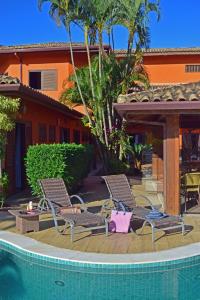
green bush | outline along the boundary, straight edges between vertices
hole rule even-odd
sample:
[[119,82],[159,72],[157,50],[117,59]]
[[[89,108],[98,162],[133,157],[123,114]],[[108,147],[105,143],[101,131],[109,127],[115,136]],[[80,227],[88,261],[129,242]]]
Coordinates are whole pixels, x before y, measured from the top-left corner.
[[65,182],[68,189],[73,190],[78,186],[83,178],[87,176],[90,168],[90,164],[93,156],[93,147],[90,145],[64,144],[42,144],[28,147],[27,156],[25,160],[26,164],[26,173],[28,182],[32,190],[33,195],[40,195],[41,191],[38,185],[38,179],[51,178],[63,178]]

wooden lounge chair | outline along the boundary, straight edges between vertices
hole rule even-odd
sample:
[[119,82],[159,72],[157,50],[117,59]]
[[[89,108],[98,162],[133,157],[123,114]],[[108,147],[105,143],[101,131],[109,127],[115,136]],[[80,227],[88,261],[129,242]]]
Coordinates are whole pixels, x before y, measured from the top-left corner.
[[[111,175],[102,177],[105,181],[110,194],[110,198],[114,203],[116,209],[126,211],[132,211],[133,215],[132,219],[139,219],[144,221],[142,227],[141,234],[145,225],[150,225],[152,229],[152,241],[154,244],[155,238],[155,232],[161,230],[168,230],[177,228],[181,228],[183,235],[185,231],[184,220],[179,216],[163,215],[163,216],[156,218],[151,217],[151,212],[158,212],[153,206],[149,199],[143,195],[133,196],[127,177],[123,174],[118,175]],[[147,205],[146,207],[141,206],[137,206],[136,202],[137,198],[141,198],[146,201]]]
[[[83,226],[87,228],[76,230],[76,232],[81,232],[96,229],[105,228],[106,234],[107,236],[108,232],[108,224],[107,219],[99,215],[93,213],[87,212],[87,208],[80,196],[76,195],[69,196],[64,182],[62,178],[54,178],[50,179],[43,179],[39,180],[39,184],[40,184],[44,199],[46,200],[51,210],[53,217],[55,226],[59,233],[64,233],[69,225],[70,226],[71,240],[72,242],[74,238],[75,228],[77,226]],[[73,207],[71,201],[72,198],[75,198],[79,200],[83,211],[80,213],[73,213],[73,210],[67,213],[68,209],[64,210],[64,208],[68,208]],[[59,231],[58,220],[64,220],[65,224],[63,231]]]

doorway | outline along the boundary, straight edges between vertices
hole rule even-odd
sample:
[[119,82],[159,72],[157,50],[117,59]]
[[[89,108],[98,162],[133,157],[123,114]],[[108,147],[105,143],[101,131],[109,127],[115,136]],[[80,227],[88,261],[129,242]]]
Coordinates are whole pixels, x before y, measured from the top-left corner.
[[15,186],[17,190],[21,190],[24,188],[25,184],[25,168],[24,164],[25,148],[25,124],[21,123],[16,123],[15,132],[16,132],[15,137]]

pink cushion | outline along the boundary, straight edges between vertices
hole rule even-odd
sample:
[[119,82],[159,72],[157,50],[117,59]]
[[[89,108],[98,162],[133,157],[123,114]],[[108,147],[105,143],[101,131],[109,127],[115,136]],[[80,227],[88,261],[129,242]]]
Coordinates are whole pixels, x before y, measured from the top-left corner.
[[121,211],[112,210],[111,215],[111,217],[109,225],[109,231],[114,232],[128,233],[128,232],[130,225],[130,221],[132,216],[132,212],[128,212],[124,213],[125,212]]

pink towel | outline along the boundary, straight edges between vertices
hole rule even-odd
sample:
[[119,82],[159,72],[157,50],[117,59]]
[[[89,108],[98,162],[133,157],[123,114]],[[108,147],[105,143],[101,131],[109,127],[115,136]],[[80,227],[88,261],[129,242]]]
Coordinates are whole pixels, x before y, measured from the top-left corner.
[[109,231],[114,232],[128,233],[128,232],[130,225],[130,221],[132,216],[132,212],[126,212],[120,211],[112,210],[111,215],[111,219],[109,225]]

